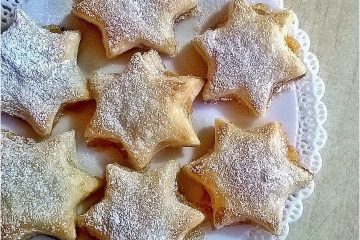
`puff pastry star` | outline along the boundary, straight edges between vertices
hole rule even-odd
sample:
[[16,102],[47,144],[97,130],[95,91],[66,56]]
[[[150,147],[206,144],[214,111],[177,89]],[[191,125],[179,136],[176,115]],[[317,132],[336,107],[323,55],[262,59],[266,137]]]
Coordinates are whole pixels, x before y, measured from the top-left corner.
[[151,172],[143,173],[133,172],[124,168],[109,164],[106,173],[107,185],[104,199],[99,203],[91,208],[83,215],[79,219],[79,225],[87,228],[90,233],[100,239],[109,240],[142,239],[183,239],[187,232],[203,221],[204,215],[199,211],[181,203],[176,195],[176,186],[175,182],[177,173],[179,169],[179,164],[173,161],[171,161],[161,168]]
[[130,161],[136,169],[145,167],[151,160],[154,154],[164,148],[171,146],[195,146],[200,143],[193,129],[191,121],[192,102],[203,86],[203,81],[199,78],[187,76],[178,76],[166,70],[157,52],[151,51],[143,54],[139,53],[134,54],[123,73],[107,74],[98,72],[90,81],[97,105],[96,111],[84,135],[90,140],[95,139],[103,139],[118,143],[127,151]]
[[184,173],[194,180],[203,185],[210,195],[213,212],[213,225],[218,228],[238,222],[249,221],[258,224],[277,235],[281,233],[284,203],[288,196],[300,188],[307,186],[313,178],[312,174],[300,166],[300,162],[295,149],[288,144],[285,134],[278,123],[270,123],[262,127],[246,131],[242,130],[231,124],[217,119],[215,129],[215,144],[212,152],[182,168]]
[[287,36],[289,26],[295,14],[291,11],[285,10],[278,12],[270,12],[265,5],[256,5],[252,7],[242,0],[235,0],[230,4],[229,17],[228,21],[221,28],[206,31],[203,35],[198,36],[193,39],[193,43],[196,49],[201,53],[208,64],[208,81],[205,86],[203,94],[204,100],[232,99],[240,100],[246,104],[256,115],[263,114],[267,107],[275,85],[278,87],[290,80],[297,78],[306,72],[306,68],[302,62],[294,52],[297,47],[295,40]]
[[75,136],[74,132],[69,132],[59,135],[38,143],[32,139],[19,136],[5,130],[1,130],[2,155],[1,158],[1,212],[2,216],[1,225],[1,236],[3,240],[20,239],[25,239],[38,234],[44,234],[53,236],[62,239],[76,239],[76,233],[75,228],[76,214],[75,209],[79,202],[85,198],[99,186],[99,182],[97,178],[91,176],[77,166]]
[[135,47],[143,45],[168,54],[176,54],[176,43],[174,31],[174,21],[181,15],[187,12],[196,6],[197,0],[101,0],[84,0],[73,7],[73,13],[77,16],[89,22],[94,24],[102,31],[103,41],[106,51],[106,55],[110,58],[121,54],[126,51]]
[[21,10],[17,10],[15,16],[15,20],[8,30],[2,34],[1,65],[1,82],[2,104],[2,111],[15,116],[22,118],[28,122],[37,133],[44,136],[50,134],[55,119],[58,112],[65,104],[88,99],[89,97],[86,80],[77,65],[77,53],[80,40],[80,33],[75,31],[66,31],[60,34],[51,32],[48,30],[38,26],[31,20]]

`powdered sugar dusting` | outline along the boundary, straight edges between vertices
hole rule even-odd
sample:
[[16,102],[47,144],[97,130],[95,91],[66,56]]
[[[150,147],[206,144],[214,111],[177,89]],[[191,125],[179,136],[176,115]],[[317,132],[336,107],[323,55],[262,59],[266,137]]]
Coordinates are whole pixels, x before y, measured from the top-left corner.
[[56,137],[37,143],[32,139],[18,136],[2,129],[1,134],[2,151],[1,160],[1,211],[2,215],[1,230],[2,239],[23,239],[36,234],[48,234],[63,239],[75,239],[76,235],[75,228],[75,208],[79,202],[98,186],[97,180],[78,168],[76,164],[76,154],[74,132],[68,132]]
[[157,52],[151,51],[144,54],[136,53],[123,73],[113,74],[96,73],[91,82],[97,103],[97,109],[85,135],[90,138],[104,138],[122,144],[136,168],[143,168],[148,164],[155,153],[165,147],[170,146],[195,145],[199,143],[191,123],[191,108],[192,102],[200,90],[203,84],[202,79],[191,77],[181,77],[168,75]]
[[221,21],[226,19],[230,2],[232,1],[230,0],[199,0],[198,6],[196,14],[197,18],[197,20],[195,24],[195,30],[198,32],[202,32],[206,30],[208,28],[214,27]]
[[109,56],[115,56],[142,44],[174,55],[176,47],[176,42],[173,29],[176,18],[196,6],[196,0],[182,0],[180,1],[174,0],[107,0],[103,1],[97,0],[84,0],[74,7],[75,14],[98,25],[104,32],[107,44],[107,49]]
[[294,164],[288,157],[288,144],[286,139],[278,124],[272,123],[268,124],[263,127],[248,131],[243,131],[230,124],[223,122],[218,122],[216,128],[216,135],[217,141],[212,152],[206,156],[192,163],[186,167],[194,174],[198,175],[206,186],[212,188],[207,190],[214,196],[214,199],[222,199],[224,203],[220,200],[212,202],[212,206],[214,211],[214,223],[217,228],[243,221],[248,220],[252,221],[261,225],[275,234],[280,234],[284,203],[289,194],[293,193],[300,188],[308,185],[312,179],[312,175],[307,171],[298,166],[298,163]]
[[152,239],[156,240],[181,239],[192,228],[199,224],[205,218],[200,212],[178,201],[176,194],[176,187],[175,182],[176,176],[179,166],[176,162],[172,161],[163,167],[151,172],[145,173],[138,173],[113,165],[108,165],[107,170],[107,180],[108,182],[105,197],[101,202],[93,207],[79,219],[80,225],[84,226],[94,235],[100,238],[105,239],[121,240],[128,239]]
[[276,13],[262,14],[257,13],[253,8],[242,1],[238,0],[233,3],[228,22],[222,27],[215,30],[209,30],[194,39],[195,46],[204,56],[208,63],[209,67],[208,78],[210,80],[205,87],[204,94],[204,100],[211,100],[225,98],[234,98],[242,100],[252,109],[257,113],[263,114],[266,109],[275,83],[284,82],[297,77],[305,73],[305,66],[297,56],[286,45],[285,39],[286,33],[279,22],[279,18],[284,21],[292,16],[292,12],[288,11],[281,12],[279,16]]
[[2,111],[15,116],[20,117],[28,121],[37,132],[42,135],[50,134],[56,114],[62,105],[68,102],[73,102],[83,100],[88,98],[88,93],[85,78],[77,65],[77,50],[80,39],[80,33],[67,31],[61,34],[51,33],[47,30],[39,27],[26,16],[21,10],[17,10],[14,23],[7,31],[2,34],[1,69],[1,75]]

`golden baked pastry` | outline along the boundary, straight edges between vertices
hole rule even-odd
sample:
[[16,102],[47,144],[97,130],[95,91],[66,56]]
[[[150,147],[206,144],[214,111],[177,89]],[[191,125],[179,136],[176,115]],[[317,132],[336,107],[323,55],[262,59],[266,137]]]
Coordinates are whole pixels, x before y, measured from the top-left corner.
[[80,38],[80,33],[76,31],[66,31],[60,34],[51,32],[48,30],[38,26],[31,20],[21,10],[17,10],[15,14],[14,21],[10,28],[2,34],[1,65],[1,79],[2,111],[23,119],[29,123],[38,134],[44,136],[50,134],[55,120],[59,111],[66,103],[70,103],[88,99],[89,97],[86,80],[77,65],[77,55]]
[[224,226],[240,222],[249,221],[262,226],[269,231],[277,235],[281,234],[284,203],[288,196],[300,188],[307,186],[313,180],[313,174],[300,166],[300,161],[294,148],[288,142],[285,134],[278,123],[270,123],[265,126],[246,131],[222,120],[217,120],[215,127],[215,145],[210,153],[184,167],[182,171],[195,181],[202,184],[210,196],[213,213],[212,220],[215,227],[219,229]]
[[108,74],[97,72],[89,82],[97,104],[96,111],[86,131],[85,135],[90,141],[96,139],[103,139],[121,144],[127,152],[130,161],[137,170],[147,166],[154,154],[164,148],[171,146],[196,146],[200,143],[193,129],[191,121],[192,103],[203,86],[203,81],[199,78],[188,76],[178,76],[169,72],[165,69],[160,57],[156,51],[152,50],[144,54],[138,53],[133,55],[126,69],[121,73]]
[[204,100],[232,99],[239,100],[245,103],[256,115],[264,113],[268,105],[274,86],[278,86],[303,75],[306,71],[305,66],[294,51],[297,51],[294,39],[287,37],[289,25],[293,19],[294,13],[289,10],[283,10],[279,12],[270,12],[265,5],[256,5],[252,7],[243,0],[235,0],[230,4],[229,17],[228,21],[222,26],[214,30],[208,30],[203,34],[194,38],[192,41],[195,47],[201,54],[208,64],[208,81],[204,88],[203,96]]
[[151,172],[143,173],[133,172],[122,167],[110,164],[107,166],[106,173],[107,185],[104,199],[99,203],[92,207],[83,215],[79,217],[78,222],[81,227],[86,227],[90,234],[100,239],[106,240],[147,239],[183,239],[187,232],[203,221],[204,217],[201,212],[182,203],[178,200],[175,179],[180,166],[175,161],[171,161],[164,166]]
[[107,57],[111,58],[121,54],[135,47],[143,45],[168,54],[175,54],[177,45],[174,32],[174,21],[181,15],[187,12],[196,6],[198,0],[134,0],[130,1],[126,0],[84,0],[73,7],[73,13],[77,16],[89,22],[94,24],[101,30]]
[[1,237],[3,240],[26,239],[37,234],[44,234],[53,236],[62,239],[76,239],[75,223],[76,219],[76,208],[78,203],[99,187],[100,181],[96,178],[91,176],[79,168],[76,158],[76,152],[75,135],[73,131],[62,134],[37,143],[33,139],[20,136],[5,130],[1,130],[2,155],[1,156],[1,212],[2,216],[1,223]]

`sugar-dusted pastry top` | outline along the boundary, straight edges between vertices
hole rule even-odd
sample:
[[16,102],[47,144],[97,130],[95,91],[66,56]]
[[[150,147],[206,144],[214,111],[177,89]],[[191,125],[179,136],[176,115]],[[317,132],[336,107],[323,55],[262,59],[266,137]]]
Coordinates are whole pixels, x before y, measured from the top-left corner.
[[183,171],[196,181],[202,184],[210,195],[213,212],[213,224],[218,228],[239,222],[248,221],[258,224],[275,234],[281,234],[284,203],[288,196],[300,188],[308,185],[313,178],[312,174],[300,166],[300,161],[294,148],[288,144],[285,134],[278,123],[270,123],[265,126],[246,131],[222,120],[217,120],[215,130],[215,144],[213,150],[208,154],[184,167]]
[[156,240],[161,239],[167,240],[174,239],[182,239],[188,231],[203,221],[204,217],[201,212],[190,207],[179,201],[176,195],[177,190],[175,182],[177,173],[180,165],[172,160],[164,166],[151,172],[143,173],[134,172],[119,166],[111,164],[107,166],[107,185],[104,199],[99,203],[88,210],[85,214],[80,217],[79,222],[80,226],[85,227],[93,235],[100,239],[107,240],[146,239],[152,239]]
[[103,35],[103,40],[108,57],[114,57],[132,48],[143,45],[170,54],[176,54],[176,41],[174,31],[174,22],[180,15],[185,13],[196,6],[197,0],[101,0],[84,0],[74,6],[74,14],[98,26]]
[[278,86],[298,77],[303,75],[306,71],[304,64],[291,48],[294,44],[288,45],[286,39],[291,40],[287,36],[289,26],[293,18],[294,13],[288,10],[284,10],[279,12],[272,12],[264,5],[260,5],[250,6],[242,0],[235,0],[230,6],[228,21],[222,26],[214,30],[209,30],[193,39],[194,46],[203,56],[208,64],[208,81],[204,89],[203,96],[204,100],[231,99],[235,99],[243,101],[255,114],[263,114],[267,108],[274,86]]
[[99,186],[99,182],[96,178],[91,176],[77,166],[76,153],[75,136],[74,132],[69,132],[48,139],[38,143],[32,139],[19,136],[5,130],[1,130],[1,142],[2,146],[1,163],[1,211],[2,215],[1,224],[1,236],[3,240],[20,239],[27,238],[37,234],[45,234],[54,236],[60,239],[76,239],[75,223],[76,215],[75,209],[79,202],[86,197]]
[[28,122],[39,135],[47,135],[51,132],[55,118],[60,108],[67,103],[84,100],[89,98],[85,78],[77,65],[77,53],[80,40],[80,33],[75,31],[66,31],[60,34],[56,33],[52,33],[48,30],[39,26],[25,15],[21,10],[16,10],[14,21],[10,28],[2,34],[1,65],[1,79],[2,111],[15,116],[22,118]]
[[203,81],[199,78],[188,76],[178,76],[166,71],[160,57],[157,52],[152,50],[144,54],[138,53],[133,55],[126,69],[121,73],[107,74],[98,72],[91,78],[90,83],[97,105],[96,111],[85,133],[86,137],[90,139],[103,139],[118,143],[128,152],[130,162],[138,169],[145,167],[156,153],[162,149],[171,146],[193,146],[198,145],[199,141],[193,129],[191,121],[192,103],[203,86]]

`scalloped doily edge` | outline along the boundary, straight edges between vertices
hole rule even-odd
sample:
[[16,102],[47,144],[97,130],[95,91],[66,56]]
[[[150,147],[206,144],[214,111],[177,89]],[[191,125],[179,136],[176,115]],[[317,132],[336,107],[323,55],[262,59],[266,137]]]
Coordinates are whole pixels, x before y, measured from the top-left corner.
[[[327,115],[327,110],[325,105],[321,100],[325,92],[325,85],[322,79],[318,76],[319,66],[319,62],[317,58],[313,53],[309,52],[310,44],[310,40],[306,32],[299,28],[299,20],[295,15],[290,31],[292,35],[301,44],[301,56],[307,68],[307,74],[299,81],[295,82],[295,89],[297,97],[298,109],[298,126],[296,142],[296,147],[301,157],[303,166],[316,174],[320,170],[322,163],[322,159],[319,151],[324,145],[327,139],[327,134],[322,125],[326,121]],[[289,230],[289,224],[298,220],[302,214],[303,208],[302,200],[308,198],[313,192],[315,184],[314,181],[308,186],[300,190],[289,196],[285,204],[284,209],[283,231],[280,236],[274,236],[257,227],[250,227],[248,234],[249,240],[263,240],[267,239],[274,240],[283,240],[287,237]],[[10,0],[2,2],[2,10],[4,5],[8,7],[2,13],[2,19],[7,19],[6,25],[2,25],[2,31],[11,24],[11,18],[14,8],[22,4],[25,0]],[[283,1],[279,0],[279,6],[283,9]]]
[[[325,85],[323,80],[318,76],[319,68],[319,62],[317,58],[313,53],[309,52],[310,46],[310,39],[306,32],[299,28],[299,19],[295,16],[290,32],[301,45],[301,56],[307,68],[307,72],[303,79],[295,83],[295,89],[297,97],[298,111],[298,127],[296,141],[296,148],[300,154],[303,166],[315,174],[321,169],[322,159],[319,151],[324,146],[327,139],[327,135],[326,130],[322,127],[327,118],[327,110],[325,105],[321,100],[325,92]],[[285,239],[289,231],[289,223],[295,222],[301,217],[303,209],[303,205],[302,201],[310,196],[313,192],[315,185],[313,180],[310,185],[305,188],[300,190],[289,196],[285,204],[284,213],[283,229],[283,234],[278,237],[273,236],[269,239]]]

